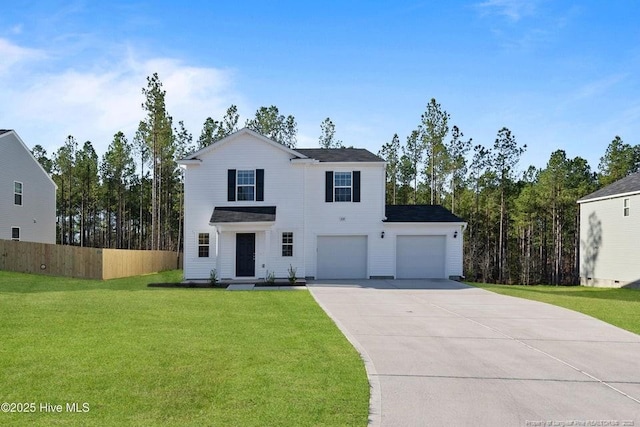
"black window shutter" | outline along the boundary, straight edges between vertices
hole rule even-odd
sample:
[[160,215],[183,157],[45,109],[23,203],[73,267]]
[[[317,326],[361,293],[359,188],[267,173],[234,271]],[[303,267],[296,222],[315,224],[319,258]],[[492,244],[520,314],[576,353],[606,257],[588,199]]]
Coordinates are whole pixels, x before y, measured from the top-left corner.
[[256,169],[256,201],[264,201],[264,169]]
[[234,169],[229,169],[228,172],[228,201],[235,201],[236,197],[236,170]]
[[333,202],[333,189],[334,191],[333,182],[333,172],[331,171],[326,171],[325,176],[325,202]]
[[359,171],[353,171],[353,183],[352,181],[353,187],[353,196],[352,198],[353,202],[360,202],[361,198],[360,195],[361,191],[361,172]]

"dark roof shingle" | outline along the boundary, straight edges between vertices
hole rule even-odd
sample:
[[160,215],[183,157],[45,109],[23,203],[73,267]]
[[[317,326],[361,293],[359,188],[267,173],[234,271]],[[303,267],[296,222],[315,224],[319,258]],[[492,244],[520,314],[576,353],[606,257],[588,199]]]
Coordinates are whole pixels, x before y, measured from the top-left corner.
[[9,129],[0,129],[0,135],[1,135],[5,133],[11,132],[11,130]]
[[260,206],[258,207],[215,207],[210,220],[210,223],[222,223],[245,222],[273,222],[276,218],[276,206]]
[[384,162],[384,160],[378,156],[365,149],[357,148],[332,148],[328,149],[322,148],[305,148],[301,149],[294,149],[299,153],[322,162]]
[[442,206],[438,205],[386,205],[386,222],[464,222],[463,220]]
[[637,192],[640,192],[640,172],[637,172],[630,175],[615,182],[579,199],[578,202],[605,197],[612,197],[621,194]]

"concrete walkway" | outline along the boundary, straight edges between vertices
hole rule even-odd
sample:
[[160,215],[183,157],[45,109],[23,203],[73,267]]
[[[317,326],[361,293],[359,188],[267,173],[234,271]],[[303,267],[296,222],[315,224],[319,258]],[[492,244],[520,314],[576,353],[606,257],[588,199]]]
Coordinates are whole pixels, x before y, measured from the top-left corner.
[[547,304],[500,295],[447,280],[370,280],[366,281],[317,281],[307,284],[311,293],[359,351],[364,359],[372,388],[369,424],[375,426],[515,426],[615,425],[640,427],[640,337],[582,314]]

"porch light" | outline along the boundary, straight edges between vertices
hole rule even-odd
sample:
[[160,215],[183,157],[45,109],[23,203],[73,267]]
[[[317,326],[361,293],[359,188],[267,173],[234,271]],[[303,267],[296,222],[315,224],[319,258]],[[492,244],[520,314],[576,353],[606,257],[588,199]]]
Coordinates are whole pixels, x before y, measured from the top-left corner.
[[456,238],[457,238],[458,232],[456,231],[454,231],[453,237]]
[[383,230],[381,233],[381,236],[379,236],[383,239],[384,239],[385,233]]

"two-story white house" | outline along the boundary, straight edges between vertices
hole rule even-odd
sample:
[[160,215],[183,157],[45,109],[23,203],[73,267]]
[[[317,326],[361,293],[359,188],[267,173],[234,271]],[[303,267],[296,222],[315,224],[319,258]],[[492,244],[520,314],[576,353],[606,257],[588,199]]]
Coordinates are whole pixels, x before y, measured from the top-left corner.
[[0,130],[0,239],[47,243],[55,244],[56,228],[56,192],[57,186],[33,156],[25,144],[14,130]]
[[445,278],[462,275],[463,231],[466,223],[441,206],[385,206],[385,161],[367,150],[350,148],[330,149],[291,149],[245,128],[188,156],[179,162],[185,170],[185,221],[184,272],[185,280],[208,279],[213,268],[221,279],[261,279],[271,272],[278,278],[287,278],[289,266],[295,268],[297,277],[325,279],[406,278]]

